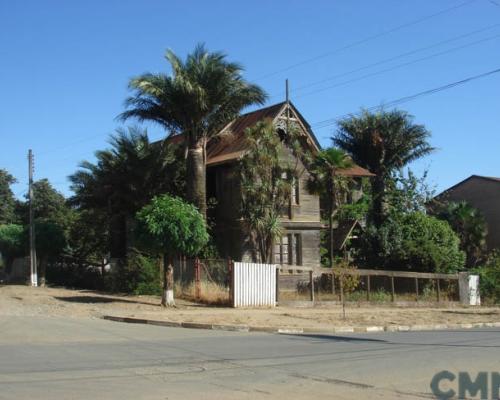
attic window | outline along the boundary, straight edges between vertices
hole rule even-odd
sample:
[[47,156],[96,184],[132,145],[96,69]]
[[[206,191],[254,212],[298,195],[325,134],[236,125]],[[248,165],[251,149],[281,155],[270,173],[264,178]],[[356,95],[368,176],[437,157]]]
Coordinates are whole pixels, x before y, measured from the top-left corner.
[[286,138],[286,134],[285,130],[284,130],[280,128],[276,130],[278,131],[277,132],[279,136],[281,141],[284,142]]

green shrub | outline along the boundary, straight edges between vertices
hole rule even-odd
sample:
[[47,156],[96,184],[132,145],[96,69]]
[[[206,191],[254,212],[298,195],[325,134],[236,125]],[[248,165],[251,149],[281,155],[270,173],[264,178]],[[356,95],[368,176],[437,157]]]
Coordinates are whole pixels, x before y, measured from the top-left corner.
[[6,274],[10,272],[11,265],[15,258],[23,255],[25,244],[23,233],[23,226],[14,224],[5,224],[0,226],[0,255],[2,268],[5,265]]
[[140,295],[157,295],[161,294],[160,272],[158,267],[157,260],[136,252],[132,252],[128,256],[126,260],[113,267],[109,274],[106,275],[105,280],[106,288],[111,291],[125,293]]
[[447,222],[438,219],[419,212],[392,215],[379,229],[371,227],[367,229],[366,233],[363,237],[361,251],[364,256],[364,263],[369,264],[369,268],[378,267],[395,270],[408,270],[420,272],[430,272],[451,273],[461,270],[465,263],[465,253],[459,249],[460,241]]
[[87,265],[83,265],[76,263],[48,262],[46,269],[46,280],[48,284],[70,288],[86,289],[93,290],[105,290],[105,284],[100,269],[97,267],[91,267]]
[[498,249],[489,256],[484,266],[475,269],[474,272],[480,276],[479,280],[481,297],[487,302],[500,303],[500,252]]

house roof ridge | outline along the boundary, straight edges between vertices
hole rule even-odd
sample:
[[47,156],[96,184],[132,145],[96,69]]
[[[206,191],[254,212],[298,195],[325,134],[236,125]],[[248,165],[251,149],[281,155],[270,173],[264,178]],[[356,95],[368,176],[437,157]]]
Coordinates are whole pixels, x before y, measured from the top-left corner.
[[495,177],[491,177],[474,174],[473,174],[453,185],[446,189],[442,191],[438,194],[433,197],[435,198],[439,198],[445,195],[459,186],[470,180],[475,178],[487,180],[493,182],[500,183],[500,178]]
[[496,177],[486,176],[474,174],[469,177],[475,177],[483,179],[491,180],[493,181],[500,182],[500,177]]

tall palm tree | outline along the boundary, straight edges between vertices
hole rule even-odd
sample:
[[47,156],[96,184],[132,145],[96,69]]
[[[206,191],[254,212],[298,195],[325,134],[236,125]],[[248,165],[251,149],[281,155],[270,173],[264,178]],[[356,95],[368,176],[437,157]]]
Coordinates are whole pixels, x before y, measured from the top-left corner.
[[87,210],[102,215],[107,215],[110,222],[112,249],[114,256],[125,257],[127,238],[127,220],[133,216],[156,195],[168,192],[174,195],[182,195],[184,179],[182,164],[178,165],[174,147],[164,141],[154,144],[150,142],[146,131],[133,127],[127,130],[121,129],[110,138],[110,149],[95,152],[96,162],[92,163],[87,161],[81,162],[79,170],[69,177],[71,184],[71,188],[75,194],[69,201],[81,210]]
[[372,181],[373,208],[372,217],[376,226],[380,226],[384,219],[385,213],[385,194],[388,180],[393,172],[422,157],[423,157],[435,150],[428,142],[431,133],[423,125],[413,124],[413,116],[404,111],[396,110],[373,113],[363,110],[360,116],[351,116],[340,121],[336,136],[332,138],[335,145],[347,152],[357,164],[368,169],[376,175]]
[[335,214],[342,204],[348,189],[349,178],[338,174],[340,172],[353,166],[351,158],[342,150],[335,148],[328,148],[319,152],[314,159],[311,165],[310,173],[311,175],[308,181],[308,188],[310,192],[318,194],[326,200],[329,223],[329,260],[330,268],[333,268],[333,222]]
[[206,217],[206,147],[208,140],[218,134],[222,128],[239,114],[245,107],[255,104],[263,104],[267,96],[259,86],[249,83],[242,78],[243,67],[237,63],[227,62],[225,54],[218,52],[208,52],[203,45],[198,45],[192,53],[183,61],[171,51],[167,51],[166,58],[172,69],[171,74],[157,73],[158,74],[147,73],[132,79],[128,85],[135,94],[126,100],[127,110],[118,117],[123,120],[135,118],[141,121],[153,121],[164,127],[170,135],[181,133],[185,135],[187,182],[187,199],[199,209],[202,214]]
[[452,202],[445,204],[443,208],[437,213],[437,217],[447,221],[460,239],[461,245],[461,249],[465,252],[467,257],[466,262],[467,267],[472,268],[476,266],[478,262],[485,258],[487,227],[486,221],[480,211],[473,207],[465,201],[459,202]]

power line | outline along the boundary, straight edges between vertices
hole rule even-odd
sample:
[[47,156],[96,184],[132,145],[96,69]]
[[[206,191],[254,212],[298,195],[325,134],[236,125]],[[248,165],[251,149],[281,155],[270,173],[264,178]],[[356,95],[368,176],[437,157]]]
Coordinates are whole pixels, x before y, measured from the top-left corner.
[[[416,99],[422,97],[453,88],[460,85],[495,74],[500,73],[500,68],[473,76],[438,87],[430,89],[411,95],[399,98],[383,104],[366,108],[364,109],[370,111],[377,109],[381,109],[386,107],[390,107],[411,101]],[[311,125],[313,128],[320,129],[327,127],[352,114],[345,114],[340,116],[320,121]]]
[[[478,0],[468,0],[461,3],[415,20],[395,27],[379,33],[354,42],[342,47],[292,65],[281,70],[271,73],[259,79],[275,75],[278,73],[321,59],[336,53],[367,42],[400,30],[453,11],[477,1]],[[500,25],[497,24],[450,39],[438,43],[424,48],[417,49],[413,51],[401,54],[397,56],[350,71],[307,85],[294,90],[301,90],[310,86],[315,86],[321,83],[346,75],[378,65],[430,48],[440,45],[491,29]],[[375,72],[346,82],[342,82],[338,84],[306,93],[296,97],[307,96],[317,92],[327,90],[331,88],[346,84],[375,75],[376,75],[417,62],[452,51],[481,42],[479,41],[470,44],[416,60],[384,70]],[[58,148],[53,148],[38,154],[38,157],[43,157],[51,153],[71,148],[76,144],[91,140],[95,138],[101,137],[101,135],[95,135],[83,138]],[[62,158],[69,158],[69,156]]]
[[257,78],[256,81],[262,80],[293,69],[306,64],[328,57],[332,55],[346,50],[374,40],[384,36],[395,32],[410,26],[416,25],[420,23],[460,8],[477,1],[478,0],[469,0],[459,4],[442,10],[433,14],[428,15],[404,24],[392,28],[379,33],[356,41],[349,44],[302,61],[296,63]]
[[463,45],[439,52],[407,62],[399,64],[395,66],[391,67],[378,71],[363,75],[359,77],[335,84],[311,91],[294,97],[299,98],[307,96],[321,92],[326,91],[333,88],[346,85],[352,83],[374,76],[378,75],[398,69],[420,62],[424,61],[459,50],[479,44],[498,38],[500,34],[492,36],[482,39]]
[[[483,28],[450,38],[427,46],[418,48],[411,51],[406,52],[372,63],[344,72],[316,81],[295,88],[290,91],[294,92],[298,92],[310,87],[316,86],[329,81],[358,72],[380,65],[402,58],[449,43],[472,36],[490,30],[494,29],[500,26],[500,24],[494,24]],[[283,97],[283,93],[272,95],[272,97]]]
[[[273,72],[256,80],[276,75],[277,74],[323,58],[336,53],[356,46],[411,26],[421,23],[425,21],[453,11],[460,8],[477,1],[478,0],[469,0],[434,13],[395,27],[379,33],[354,42],[342,47],[292,65],[281,70]],[[92,140],[92,139],[101,137],[101,134],[85,137],[60,147],[47,150],[38,154],[38,157],[43,157],[54,152],[68,149],[77,144]],[[376,65],[385,63],[403,56],[412,54],[413,52],[408,53],[400,55],[388,60],[362,67],[356,70],[341,74],[340,76],[347,75]],[[485,30],[494,28],[500,24],[475,31],[456,38],[448,39],[451,41],[481,32]],[[448,42],[446,40],[435,45],[429,46],[429,48]],[[314,82],[308,86],[318,85],[321,82]],[[305,85],[295,90],[301,90],[309,85]],[[324,79],[326,81],[339,77],[339,76]],[[312,92],[301,95],[300,97],[309,95],[315,92]],[[422,51],[425,49],[417,49],[414,52]],[[341,86],[350,82],[339,83]],[[382,73],[387,71],[376,72],[376,74]],[[366,77],[362,77],[358,79],[363,79]],[[327,88],[321,90],[329,89]]]
[[89,137],[84,137],[80,139],[63,146],[57,148],[53,148],[49,150],[39,153],[38,157],[47,155],[56,151],[59,151],[68,149],[72,147],[76,144],[77,144],[89,141],[97,138],[101,138],[103,134],[96,134],[98,135],[87,136]]

